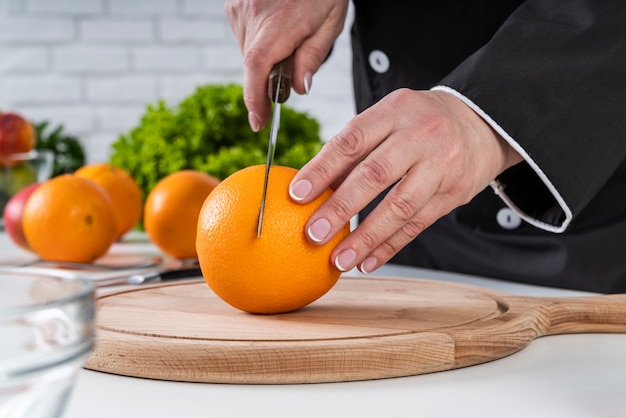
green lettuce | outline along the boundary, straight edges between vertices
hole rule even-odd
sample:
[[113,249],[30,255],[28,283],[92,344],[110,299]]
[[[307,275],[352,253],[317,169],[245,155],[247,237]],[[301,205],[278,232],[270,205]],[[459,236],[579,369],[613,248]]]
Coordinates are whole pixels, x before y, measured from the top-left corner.
[[[221,179],[244,167],[265,163],[269,134],[269,125],[260,132],[254,133],[248,125],[248,113],[243,101],[243,91],[240,84],[212,84],[199,87],[176,107],[168,107],[164,101],[149,104],[138,125],[113,141],[110,162],[126,170],[136,179],[145,197],[160,179],[174,172],[185,169],[193,169],[202,171]],[[281,108],[281,120],[274,163],[299,169],[321,149],[323,142],[320,137],[320,126],[317,120],[306,113],[295,110],[283,104]]]

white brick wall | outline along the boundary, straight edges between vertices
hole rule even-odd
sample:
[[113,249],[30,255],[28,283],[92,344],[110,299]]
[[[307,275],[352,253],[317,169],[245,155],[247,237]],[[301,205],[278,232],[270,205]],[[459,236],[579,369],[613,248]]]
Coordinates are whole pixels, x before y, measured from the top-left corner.
[[100,0],[30,0],[24,2],[23,8],[30,13],[49,13],[78,14],[92,13],[97,14],[103,12],[102,3]]
[[[110,143],[137,124],[147,104],[162,99],[173,105],[193,92],[198,85],[210,83],[242,82],[242,61],[240,52],[223,11],[223,0],[0,0],[0,111],[18,111],[34,121],[46,120],[64,124],[68,132],[78,136],[84,144],[90,162],[108,160]],[[353,97],[351,89],[348,24],[335,47],[334,54],[315,77],[310,95],[305,97],[293,95],[289,104],[316,117],[322,125],[322,136],[326,139],[338,131],[353,115]]]
[[86,42],[101,43],[111,43],[124,44],[125,42],[142,43],[142,42],[149,43],[153,41],[155,37],[155,29],[152,20],[145,18],[138,19],[134,18],[118,18],[114,19],[101,17],[97,18],[85,19],[78,22],[78,32],[81,39]]
[[0,19],[0,40],[3,44],[8,43],[15,45],[27,45],[30,43],[43,43],[48,44],[65,41],[68,42],[74,40],[75,31],[74,24],[72,20],[68,18],[59,18],[52,15],[49,17],[39,17],[35,15],[28,17],[4,15]]

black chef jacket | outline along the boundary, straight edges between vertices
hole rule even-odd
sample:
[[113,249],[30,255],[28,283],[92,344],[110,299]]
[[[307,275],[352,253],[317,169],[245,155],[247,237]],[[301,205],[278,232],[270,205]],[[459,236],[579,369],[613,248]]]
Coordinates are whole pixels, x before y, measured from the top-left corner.
[[[466,102],[524,157],[525,161],[501,174],[488,189],[431,226],[400,251],[390,262],[544,285],[601,292],[626,292],[626,0],[539,0],[522,2],[509,0],[405,1],[355,0],[355,17],[352,29],[354,85],[358,112],[362,111],[390,92],[401,87],[444,90]],[[361,218],[367,215],[382,196],[361,212]]]

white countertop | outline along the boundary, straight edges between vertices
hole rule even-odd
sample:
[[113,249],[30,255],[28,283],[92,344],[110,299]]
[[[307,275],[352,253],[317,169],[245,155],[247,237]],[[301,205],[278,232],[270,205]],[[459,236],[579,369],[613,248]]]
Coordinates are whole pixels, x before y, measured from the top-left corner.
[[[626,417],[626,334],[587,334],[550,336],[537,339],[521,351],[503,359],[467,368],[410,377],[358,382],[292,385],[252,385],[202,384],[159,381],[119,376],[85,370],[80,371],[76,385],[63,418],[148,417],[152,418],[239,417],[343,417],[395,417],[531,417]],[[494,280],[395,266],[385,266],[374,274],[379,276],[425,278],[473,284],[512,293],[536,296],[578,296],[586,293],[523,285]],[[127,243],[115,244],[110,253],[112,259],[127,254],[157,254],[156,250],[139,235],[132,235]],[[16,264],[35,257],[11,245],[5,233],[0,233],[0,264]]]

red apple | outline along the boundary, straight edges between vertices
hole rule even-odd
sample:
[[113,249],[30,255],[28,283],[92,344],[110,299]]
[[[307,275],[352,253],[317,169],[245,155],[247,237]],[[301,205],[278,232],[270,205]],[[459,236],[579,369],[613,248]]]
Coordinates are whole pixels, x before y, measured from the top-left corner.
[[4,227],[8,235],[15,244],[26,250],[31,250],[25,237],[22,225],[22,217],[25,205],[32,194],[42,183],[34,183],[27,186],[14,195],[7,203],[4,209],[3,215]]
[[34,128],[25,118],[15,113],[0,113],[0,157],[5,157],[10,154],[19,153],[25,153],[30,151],[35,147],[36,139]]

